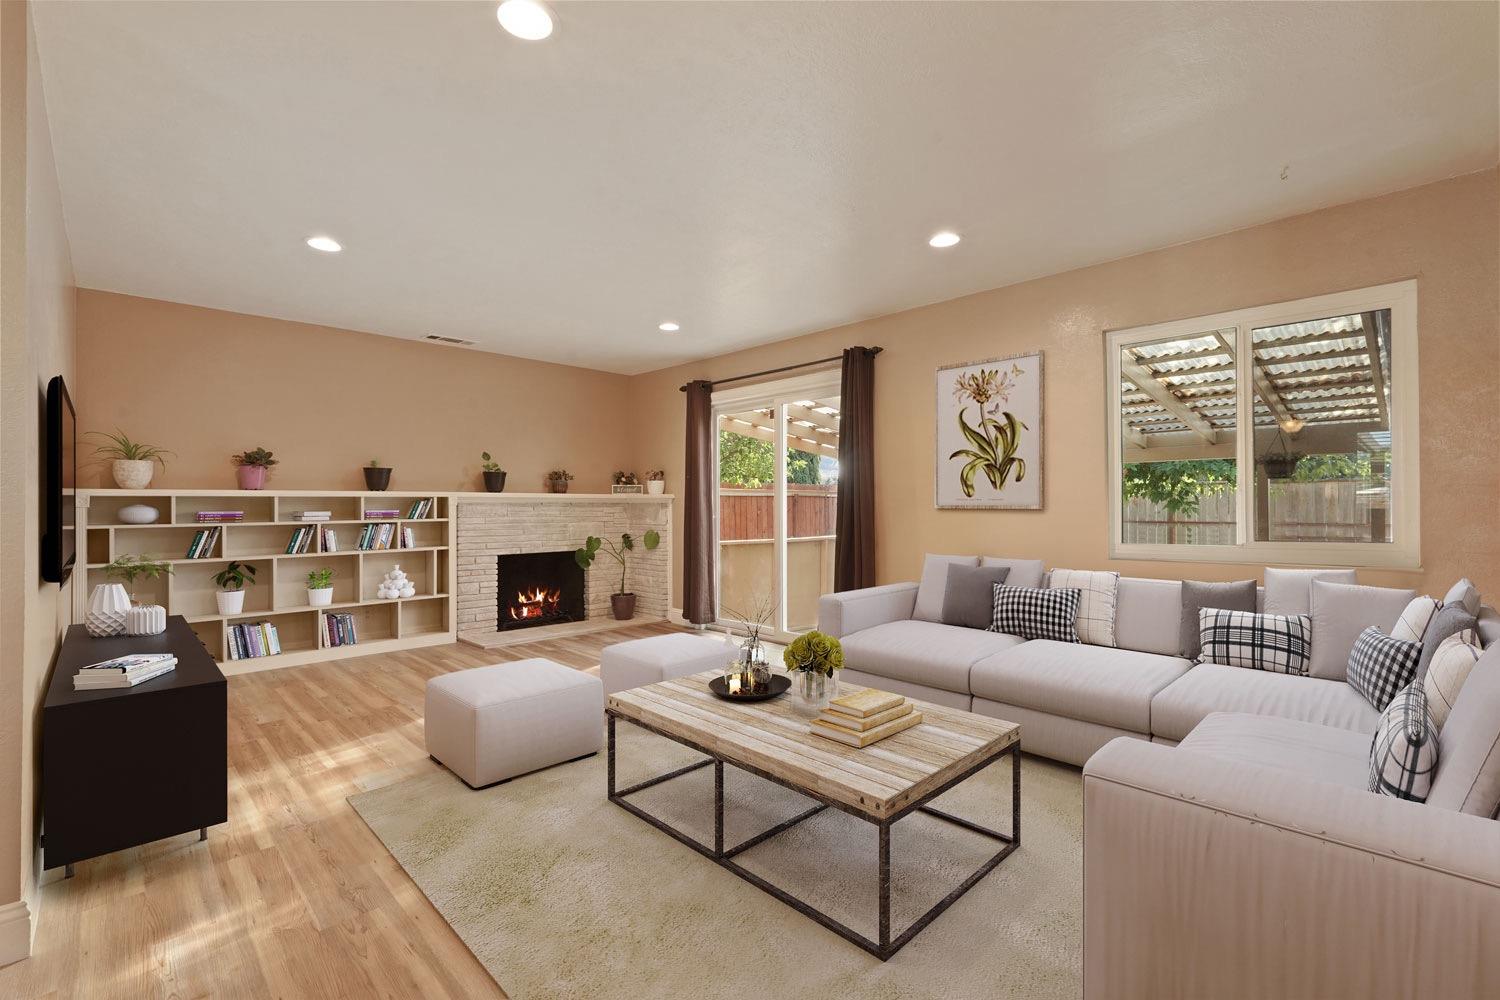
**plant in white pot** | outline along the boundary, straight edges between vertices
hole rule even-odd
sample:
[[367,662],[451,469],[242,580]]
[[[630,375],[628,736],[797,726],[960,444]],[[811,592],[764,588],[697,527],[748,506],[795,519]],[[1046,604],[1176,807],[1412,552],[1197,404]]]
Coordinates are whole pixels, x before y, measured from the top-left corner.
[[332,582],[334,575],[334,570],[330,568],[320,568],[307,573],[307,589],[309,605],[314,607],[331,605],[333,598],[334,590]]
[[[619,544],[592,535],[587,538],[585,546],[575,551],[575,560],[580,567],[587,570],[602,551],[621,565],[621,582],[619,591],[611,595],[612,613],[617,620],[630,620],[634,615],[636,596],[627,590],[627,569],[626,554],[635,549],[635,539],[630,533],[622,533]],[[657,548],[661,538],[656,530],[647,530],[641,538],[642,547],[649,551]]]
[[214,576],[214,581],[220,589],[216,593],[219,614],[227,616],[241,614],[243,610],[246,586],[254,584],[256,569],[254,565],[231,561],[225,569]]
[[647,473],[647,479],[646,484],[649,493],[653,495],[660,495],[664,493],[665,478],[665,474],[664,470],[652,470]]
[[111,474],[117,486],[123,489],[138,490],[149,488],[153,477],[155,464],[160,463],[164,470],[165,464],[164,455],[175,454],[164,449],[134,441],[118,429],[114,434],[94,431],[88,435],[104,438],[105,442],[94,447],[98,458],[111,460]]

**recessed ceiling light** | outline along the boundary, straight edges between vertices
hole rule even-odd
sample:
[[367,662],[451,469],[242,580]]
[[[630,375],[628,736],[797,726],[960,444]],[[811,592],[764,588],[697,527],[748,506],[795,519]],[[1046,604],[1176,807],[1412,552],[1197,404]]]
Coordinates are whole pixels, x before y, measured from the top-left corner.
[[310,237],[306,241],[307,245],[313,249],[328,253],[336,253],[341,251],[342,247],[340,243],[332,238],[324,235],[319,235]]
[[959,243],[961,238],[957,233],[945,230],[935,233],[929,240],[929,246],[936,248],[946,248],[951,247]]
[[553,30],[553,20],[550,10],[539,0],[504,0],[497,8],[496,17],[503,29],[514,36],[529,41],[541,40],[549,37]]
[[659,325],[659,330],[670,333],[679,331],[680,327],[678,323],[668,321],[670,322],[664,322]]

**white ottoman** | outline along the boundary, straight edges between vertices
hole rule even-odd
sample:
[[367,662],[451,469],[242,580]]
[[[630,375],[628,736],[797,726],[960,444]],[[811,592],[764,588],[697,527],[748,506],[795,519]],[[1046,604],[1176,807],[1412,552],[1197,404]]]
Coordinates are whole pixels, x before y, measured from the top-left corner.
[[683,633],[675,633],[622,642],[605,648],[602,653],[600,674],[605,695],[711,669],[724,669],[735,650],[721,638]]
[[445,674],[428,680],[425,701],[425,741],[429,754],[475,789],[544,767],[590,755],[601,749],[603,726],[603,694],[600,679],[541,657]]

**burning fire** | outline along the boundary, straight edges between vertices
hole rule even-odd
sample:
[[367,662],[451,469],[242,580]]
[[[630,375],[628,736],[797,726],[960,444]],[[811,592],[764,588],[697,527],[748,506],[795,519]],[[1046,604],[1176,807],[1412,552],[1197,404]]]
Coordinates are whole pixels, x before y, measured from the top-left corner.
[[561,596],[560,590],[538,587],[528,592],[523,590],[517,593],[515,600],[509,609],[510,618],[519,621],[545,617],[558,612]]

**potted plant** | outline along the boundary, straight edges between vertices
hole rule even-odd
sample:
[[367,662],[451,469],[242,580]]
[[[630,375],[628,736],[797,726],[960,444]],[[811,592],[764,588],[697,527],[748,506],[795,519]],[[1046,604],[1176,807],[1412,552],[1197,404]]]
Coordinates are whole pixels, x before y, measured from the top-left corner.
[[551,493],[564,494],[568,492],[570,481],[574,480],[575,476],[564,469],[550,471],[546,478],[547,491]]
[[664,470],[652,470],[647,473],[647,480],[646,485],[649,493],[653,495],[660,495],[664,493],[664,486],[665,474]]
[[333,599],[334,589],[332,583],[334,575],[334,570],[330,568],[323,568],[310,571],[307,575],[307,590],[309,606],[317,607],[330,605]]
[[161,463],[164,470],[165,464],[164,455],[173,453],[157,447],[133,441],[119,429],[113,434],[102,432],[87,432],[91,435],[103,438],[107,442],[96,445],[95,454],[101,458],[111,459],[111,474],[117,486],[123,489],[138,490],[148,488],[153,477],[155,463]]
[[257,447],[232,456],[231,462],[237,466],[237,477],[239,488],[247,490],[259,490],[264,488],[271,467],[279,463],[274,459],[273,453],[261,447]]
[[783,652],[783,661],[789,673],[796,675],[803,714],[815,715],[825,709],[832,698],[837,696],[836,671],[843,668],[843,650],[838,639],[815,630],[799,635]]
[[634,472],[616,471],[613,475],[611,492],[615,494],[638,494],[644,491],[637,476]]
[[378,459],[371,459],[363,471],[367,489],[374,491],[385,491],[389,486],[392,470],[388,467],[383,467]]
[[[621,565],[621,581],[619,591],[611,595],[611,609],[616,620],[630,620],[634,615],[636,596],[627,590],[627,569],[626,554],[635,548],[635,540],[631,534],[623,533],[618,544],[593,536],[588,537],[585,546],[575,551],[575,560],[582,569],[588,570],[602,550]],[[660,535],[654,530],[647,530],[641,538],[642,547],[649,551],[657,548],[660,542]]]
[[242,614],[245,596],[244,588],[254,583],[256,569],[253,565],[231,561],[225,569],[214,576],[214,580],[220,590],[216,592],[216,597],[219,614],[227,616]]
[[498,462],[494,461],[489,453],[485,450],[482,454],[482,463],[483,477],[486,490],[493,493],[503,492],[507,474],[500,466]]
[[118,557],[103,568],[106,577],[112,580],[125,580],[124,584],[113,582],[99,584],[91,594],[89,608],[85,617],[85,628],[91,636],[99,637],[126,634],[155,634],[165,630],[165,611],[158,606],[140,607],[134,594],[134,583],[141,578],[155,579],[171,572],[170,564],[127,553]]

